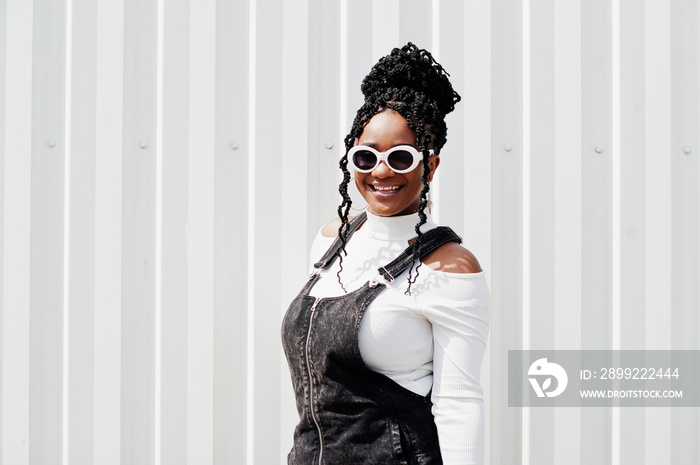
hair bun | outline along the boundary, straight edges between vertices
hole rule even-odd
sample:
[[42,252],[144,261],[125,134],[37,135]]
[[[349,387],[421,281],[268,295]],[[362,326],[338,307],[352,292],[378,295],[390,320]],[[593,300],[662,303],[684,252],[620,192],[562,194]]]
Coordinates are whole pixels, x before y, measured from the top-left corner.
[[443,116],[454,110],[455,104],[462,99],[454,90],[449,80],[449,75],[440,64],[436,62],[430,52],[410,43],[400,48],[396,48],[388,55],[379,60],[362,82],[361,89],[366,101],[383,105],[390,101],[408,103],[428,99],[433,101]]

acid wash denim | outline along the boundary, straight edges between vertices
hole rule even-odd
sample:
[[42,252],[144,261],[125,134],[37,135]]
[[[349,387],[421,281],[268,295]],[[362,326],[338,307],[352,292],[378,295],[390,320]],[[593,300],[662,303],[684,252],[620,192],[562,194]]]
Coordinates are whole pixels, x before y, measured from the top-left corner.
[[[427,465],[442,464],[436,428],[431,410],[430,394],[424,397],[404,388],[389,378],[367,368],[361,357],[358,344],[358,332],[366,308],[386,286],[371,280],[355,291],[337,297],[317,298],[308,295],[319,276],[315,272],[289,307],[282,323],[282,339],[291,374],[300,420],[294,432],[294,445],[288,456],[288,465],[378,465],[382,464]],[[421,248],[421,257],[450,241],[461,242],[460,238],[448,228],[440,227],[425,234]],[[384,279],[392,280],[412,264],[413,248],[409,247],[394,261],[378,270]],[[336,240],[316,266],[319,270],[331,265],[340,246],[340,240]],[[354,219],[351,224],[350,235],[360,226],[365,218],[364,214]]]

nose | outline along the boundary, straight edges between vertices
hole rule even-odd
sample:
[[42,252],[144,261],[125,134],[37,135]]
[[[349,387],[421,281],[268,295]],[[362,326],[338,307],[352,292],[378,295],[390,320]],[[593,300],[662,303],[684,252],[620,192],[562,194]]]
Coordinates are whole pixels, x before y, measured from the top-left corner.
[[394,171],[390,169],[384,161],[381,161],[374,169],[371,173],[373,177],[378,178],[387,178],[392,177],[395,175]]

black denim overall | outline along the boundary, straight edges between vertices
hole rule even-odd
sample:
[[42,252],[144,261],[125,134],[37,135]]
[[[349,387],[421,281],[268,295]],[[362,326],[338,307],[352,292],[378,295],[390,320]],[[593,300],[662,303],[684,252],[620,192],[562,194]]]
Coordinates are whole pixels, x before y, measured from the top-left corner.
[[[289,364],[300,420],[294,432],[294,445],[288,456],[288,465],[317,465],[442,464],[436,428],[431,410],[430,394],[424,397],[404,388],[389,378],[366,367],[361,357],[358,344],[358,331],[366,308],[387,285],[371,280],[355,291],[336,297],[316,298],[309,295],[321,269],[328,268],[334,261],[341,241],[337,239],[316,265],[316,269],[288,309],[282,324],[283,347]],[[439,227],[424,234],[421,258],[447,242],[462,241],[449,227]],[[377,270],[385,281],[392,281],[412,264],[413,246],[409,246],[393,261]],[[367,217],[363,212],[350,223],[350,234],[354,233]]]

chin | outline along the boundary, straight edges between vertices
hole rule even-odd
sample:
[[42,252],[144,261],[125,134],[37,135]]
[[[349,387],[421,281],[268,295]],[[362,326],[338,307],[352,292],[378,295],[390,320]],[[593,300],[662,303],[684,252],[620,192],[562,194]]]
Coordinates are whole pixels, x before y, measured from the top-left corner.
[[378,216],[397,216],[410,214],[412,212],[407,208],[397,207],[382,205],[371,205],[370,203],[369,208],[370,212]]
[[376,205],[368,204],[368,210],[375,215],[380,216],[392,216],[396,214],[396,209],[382,205]]

